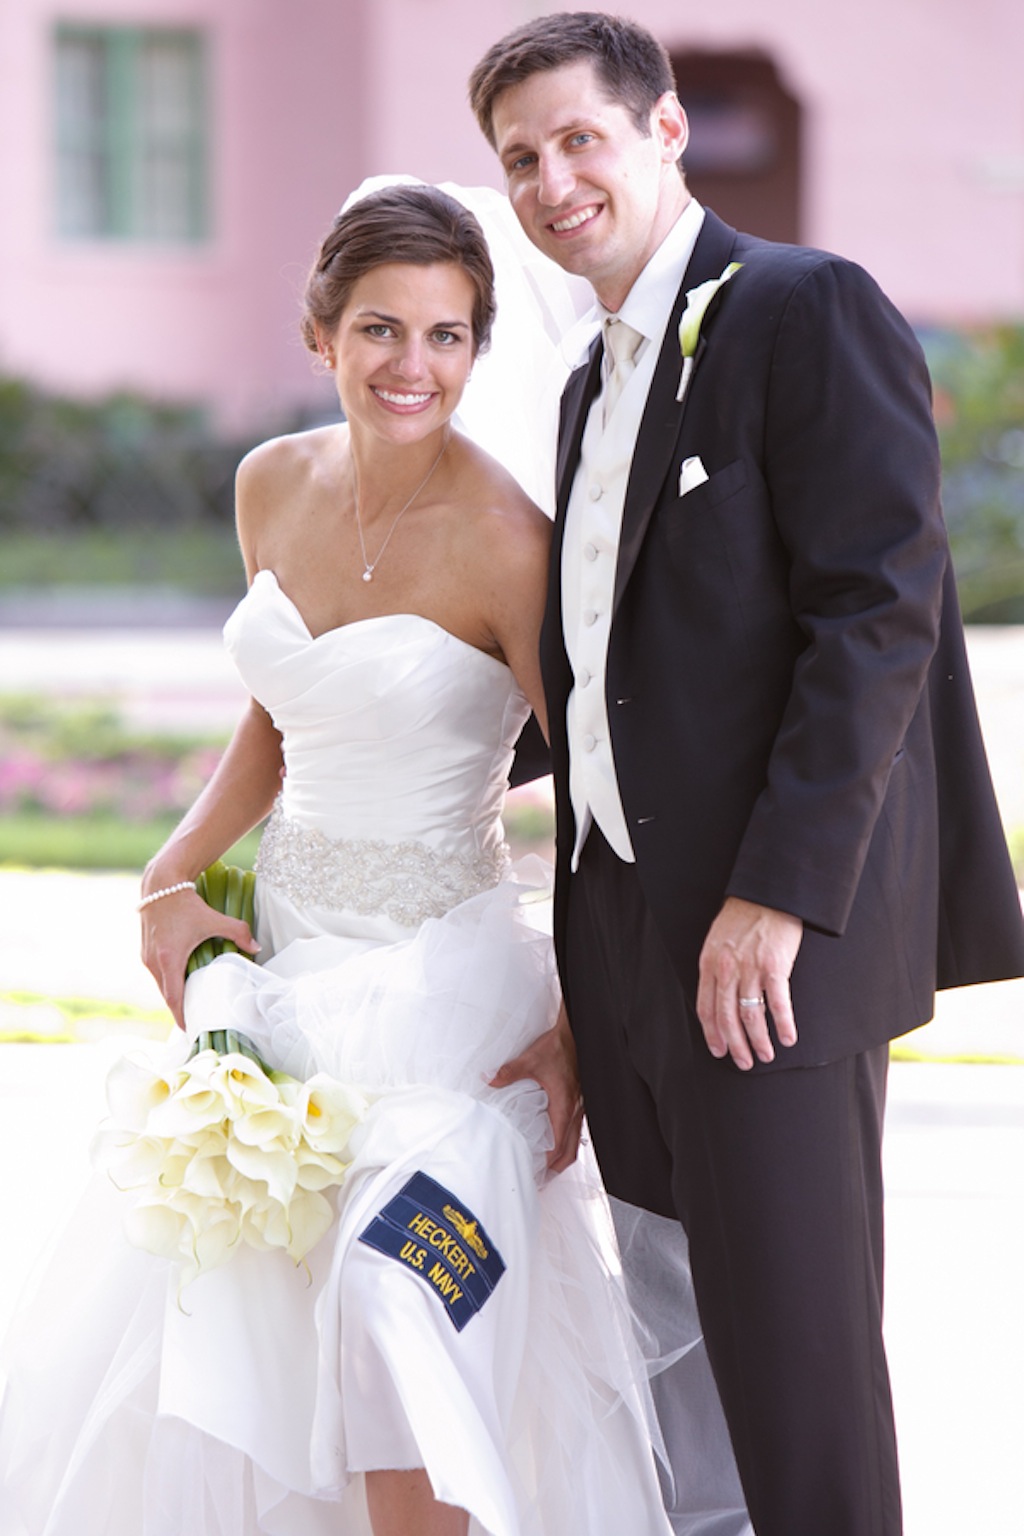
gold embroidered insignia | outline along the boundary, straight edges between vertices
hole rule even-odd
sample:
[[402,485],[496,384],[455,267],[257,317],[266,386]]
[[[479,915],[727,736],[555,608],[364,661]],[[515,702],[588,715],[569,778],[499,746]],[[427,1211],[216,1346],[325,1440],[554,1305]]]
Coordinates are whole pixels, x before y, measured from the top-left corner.
[[460,1212],[450,1205],[444,1205],[443,1214],[449,1222],[460,1234],[465,1242],[477,1255],[482,1260],[486,1260],[489,1256],[487,1248],[480,1236],[476,1219],[469,1220]]

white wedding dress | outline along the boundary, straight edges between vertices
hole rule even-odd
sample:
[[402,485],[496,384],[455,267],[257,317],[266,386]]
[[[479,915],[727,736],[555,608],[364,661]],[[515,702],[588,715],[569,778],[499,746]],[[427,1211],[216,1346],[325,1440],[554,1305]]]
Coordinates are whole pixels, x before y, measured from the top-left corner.
[[[101,1174],[16,1327],[0,1432],[3,1536],[366,1536],[364,1470],[425,1465],[437,1496],[470,1511],[473,1536],[651,1536],[669,1531],[659,1492],[642,1378],[599,1184],[588,1157],[554,1180],[544,1174],[550,1134],[542,1092],[530,1081],[496,1091],[489,1077],[551,1022],[557,1002],[541,866],[508,868],[500,816],[511,749],[529,709],[506,666],[418,615],[396,615],[352,623],[314,638],[271,572],[260,572],[225,630],[240,673],[284,735],[287,777],[260,851],[257,904],[260,965],[229,955],[191,977],[186,993],[189,1033],[231,1026],[250,1036],[269,1062],[303,1079],[321,1070],[372,1095],[331,1229],[309,1255],[309,1276],[282,1253],[244,1249],[179,1292],[173,1264],[130,1247],[121,1234],[122,1197]],[[419,1175],[410,1192],[440,1231],[445,1203],[474,1227],[488,1280],[458,1308],[441,1269],[432,1277],[372,1239],[402,1208],[402,1190]]]

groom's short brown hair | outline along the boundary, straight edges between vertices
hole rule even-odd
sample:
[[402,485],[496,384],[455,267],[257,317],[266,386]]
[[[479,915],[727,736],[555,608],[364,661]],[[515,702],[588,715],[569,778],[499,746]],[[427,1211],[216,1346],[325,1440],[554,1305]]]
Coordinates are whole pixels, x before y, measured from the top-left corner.
[[611,99],[627,108],[639,132],[648,136],[651,110],[662,95],[675,89],[675,79],[667,52],[649,31],[627,18],[592,12],[560,12],[523,24],[493,46],[470,74],[469,102],[486,137],[494,148],[493,108],[498,96],[536,74],[582,60],[592,62],[598,78]]

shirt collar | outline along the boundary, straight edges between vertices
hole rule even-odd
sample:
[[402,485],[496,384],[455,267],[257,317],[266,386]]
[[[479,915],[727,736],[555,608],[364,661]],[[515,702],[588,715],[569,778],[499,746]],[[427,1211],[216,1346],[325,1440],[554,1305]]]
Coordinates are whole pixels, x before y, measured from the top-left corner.
[[[684,273],[690,259],[704,219],[705,209],[692,197],[678,219],[637,278],[616,316],[650,341],[662,336]],[[611,312],[598,302],[597,311],[602,324]]]

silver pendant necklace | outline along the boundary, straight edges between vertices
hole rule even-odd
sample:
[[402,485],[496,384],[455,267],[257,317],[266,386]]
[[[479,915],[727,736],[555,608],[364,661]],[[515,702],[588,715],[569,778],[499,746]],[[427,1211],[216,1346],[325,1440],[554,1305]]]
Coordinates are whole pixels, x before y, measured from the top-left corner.
[[354,458],[352,464],[352,476],[355,514],[361,553],[364,569],[361,579],[365,582],[370,582],[401,519],[424,489],[438,467],[446,451],[451,433],[447,430],[441,448],[426,475],[400,510],[395,517],[373,561],[368,560],[360,512],[358,484],[356,475]]

